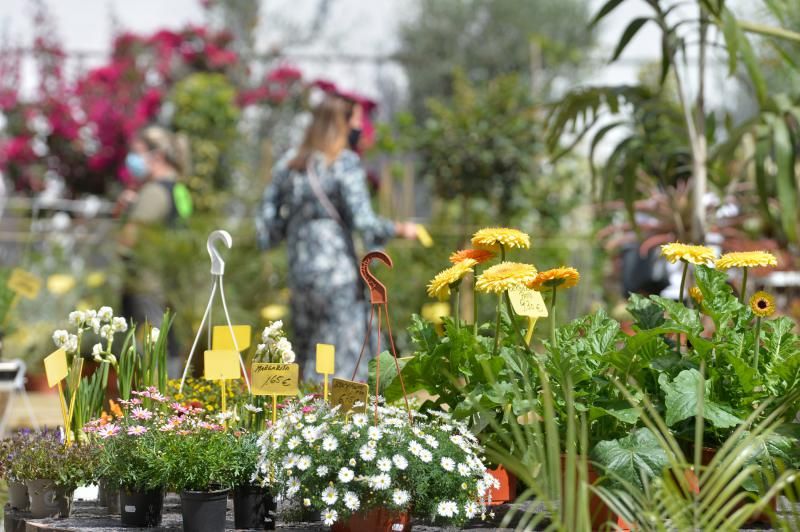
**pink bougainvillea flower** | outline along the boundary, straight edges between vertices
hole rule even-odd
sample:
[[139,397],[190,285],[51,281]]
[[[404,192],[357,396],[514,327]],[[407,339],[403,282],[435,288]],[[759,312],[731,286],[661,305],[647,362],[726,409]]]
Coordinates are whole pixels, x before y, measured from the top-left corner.
[[140,435],[144,434],[149,431],[148,430],[147,428],[141,425],[135,425],[133,426],[128,428],[127,433],[129,435],[137,436]]

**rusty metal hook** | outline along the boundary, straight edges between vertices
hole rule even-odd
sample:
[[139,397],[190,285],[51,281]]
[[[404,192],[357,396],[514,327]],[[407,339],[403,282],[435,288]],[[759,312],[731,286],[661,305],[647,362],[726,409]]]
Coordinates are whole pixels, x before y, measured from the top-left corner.
[[372,305],[381,304],[386,305],[388,301],[387,290],[384,284],[380,282],[370,270],[370,265],[373,259],[379,260],[392,269],[393,263],[390,257],[385,253],[381,251],[374,251],[365,255],[362,260],[360,266],[360,275],[369,288],[370,292],[370,300]]

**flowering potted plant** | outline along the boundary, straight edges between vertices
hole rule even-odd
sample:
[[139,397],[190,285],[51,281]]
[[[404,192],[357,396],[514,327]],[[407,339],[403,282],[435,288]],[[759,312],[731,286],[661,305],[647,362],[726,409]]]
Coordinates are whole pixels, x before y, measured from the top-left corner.
[[264,529],[273,530],[275,526],[275,520],[276,502],[271,490],[269,479],[261,477],[258,465],[259,457],[258,435],[254,433],[242,432],[236,432],[231,435],[234,448],[234,471],[233,494],[235,529]]
[[302,506],[320,509],[325,525],[335,525],[336,530],[408,530],[410,514],[438,522],[457,524],[484,513],[484,503],[494,482],[479,456],[481,449],[475,438],[463,424],[452,420],[442,412],[431,412],[430,416],[415,413],[413,426],[404,410],[377,404],[374,417],[361,413],[343,415],[323,401],[306,398],[288,405],[282,417],[261,436],[260,472],[267,478],[274,478],[287,498],[300,499]]
[[0,470],[2,477],[8,484],[9,500],[9,504],[12,509],[23,511],[28,511],[30,502],[27,488],[25,484],[24,479],[19,476],[19,462],[14,459],[19,452],[27,443],[31,436],[31,431],[20,431],[5,439],[0,442]]
[[262,332],[262,343],[258,344],[255,353],[254,361],[260,362],[289,364],[294,363],[296,357],[291,343],[286,337],[283,327],[283,322],[279,320],[270,323]]
[[52,517],[56,516],[67,517],[71,510],[72,493],[80,485],[92,483],[96,478],[94,468],[96,449],[88,444],[65,446],[60,433],[44,431],[30,434],[13,458],[12,466],[15,479],[24,479],[30,499],[30,512],[34,518]]

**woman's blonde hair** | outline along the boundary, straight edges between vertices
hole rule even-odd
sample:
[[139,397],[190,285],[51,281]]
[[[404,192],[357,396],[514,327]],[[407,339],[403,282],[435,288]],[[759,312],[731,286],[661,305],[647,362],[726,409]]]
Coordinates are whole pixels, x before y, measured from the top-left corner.
[[187,175],[191,170],[191,162],[189,142],[187,137],[182,134],[173,133],[160,126],[149,126],[139,131],[137,136],[146,146],[149,150],[157,152],[161,154],[169,165],[173,167],[179,175]]
[[349,114],[352,113],[352,104],[337,96],[329,95],[314,109],[311,123],[307,129],[302,143],[299,148],[297,156],[288,164],[291,169],[302,171],[306,169],[309,158],[313,152],[322,152],[330,162],[335,159],[343,149],[347,148],[347,143]]

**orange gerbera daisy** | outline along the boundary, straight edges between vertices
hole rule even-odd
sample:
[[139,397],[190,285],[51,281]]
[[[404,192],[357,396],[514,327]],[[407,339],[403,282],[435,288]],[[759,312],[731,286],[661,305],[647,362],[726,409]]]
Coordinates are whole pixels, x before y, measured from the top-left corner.
[[486,262],[494,258],[496,254],[491,251],[483,249],[464,249],[452,253],[449,258],[450,262],[454,264],[470,259],[474,260],[478,264]]
[[526,285],[530,288],[539,291],[545,291],[554,288],[570,288],[576,286],[580,279],[580,274],[574,267],[561,267],[539,272],[535,278]]

